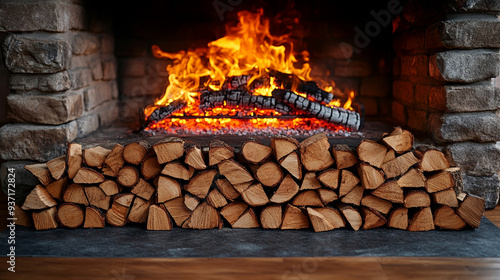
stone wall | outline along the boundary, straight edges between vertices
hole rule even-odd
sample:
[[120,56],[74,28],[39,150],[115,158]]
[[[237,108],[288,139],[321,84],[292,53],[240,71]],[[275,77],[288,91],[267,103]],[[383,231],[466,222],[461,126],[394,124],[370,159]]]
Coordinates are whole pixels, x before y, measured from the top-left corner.
[[117,64],[114,54],[114,41],[111,22],[106,15],[95,13],[85,1],[55,0],[45,1],[1,1],[0,6],[0,31],[8,34],[2,43],[4,63],[9,72],[10,93],[7,98],[7,116],[8,124],[0,128],[0,160],[24,160],[45,161],[53,157],[64,153],[66,143],[112,123],[118,116]]
[[[489,1],[485,0],[471,1],[447,0],[449,1],[413,1],[406,5],[394,42],[395,49],[392,115],[400,124],[432,136],[435,141],[443,146],[451,158],[464,170],[465,190],[486,197],[488,209],[494,207],[498,202],[500,183],[498,175],[500,171],[500,104],[499,88],[495,88],[494,78],[499,75],[500,65],[500,22],[498,18],[500,11],[500,1]],[[418,11],[430,11],[424,14]]]

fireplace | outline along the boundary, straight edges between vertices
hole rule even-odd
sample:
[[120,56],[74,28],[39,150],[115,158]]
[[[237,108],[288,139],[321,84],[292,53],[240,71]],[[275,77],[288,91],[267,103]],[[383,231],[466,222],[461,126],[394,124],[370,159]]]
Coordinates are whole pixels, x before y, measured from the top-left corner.
[[[204,46],[224,35],[224,25],[236,23],[238,11],[264,9],[264,16],[277,23],[275,32],[291,31],[296,48],[309,51],[313,76],[331,79],[340,94],[355,92],[355,102],[363,105],[367,123],[359,132],[337,131],[331,138],[381,137],[381,131],[371,135],[368,131],[379,130],[373,121],[401,125],[416,134],[426,143],[430,142],[444,151],[463,171],[464,189],[486,198],[488,209],[497,205],[500,186],[500,124],[498,110],[500,106],[500,91],[495,88],[494,79],[499,73],[500,66],[498,33],[500,5],[497,1],[343,1],[339,4],[332,1],[295,1],[294,6],[287,1],[205,1],[198,6],[170,1],[144,1],[139,5],[117,5],[88,1],[72,1],[55,0],[42,2],[22,1],[5,1],[0,4],[0,27],[3,50],[3,61],[9,73],[10,92],[7,98],[7,124],[0,128],[0,152],[3,163],[2,172],[11,166],[20,167],[30,162],[49,160],[64,153],[66,143],[94,135],[104,135],[107,127],[129,127],[139,131],[140,111],[162,96],[168,83],[167,67],[172,61],[153,57],[152,46],[157,44],[163,51],[174,52]],[[26,174],[22,183],[33,187],[33,179]]]

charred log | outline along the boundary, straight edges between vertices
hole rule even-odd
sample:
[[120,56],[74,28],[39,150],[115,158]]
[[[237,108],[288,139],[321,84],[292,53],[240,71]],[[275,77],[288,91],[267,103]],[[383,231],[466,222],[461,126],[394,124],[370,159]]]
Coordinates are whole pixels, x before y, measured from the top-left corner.
[[[330,103],[333,98],[334,97],[332,93],[323,90],[318,86],[316,82],[312,81],[304,81],[292,74],[288,74],[273,70],[271,70],[269,75],[275,78],[275,85],[280,88],[287,90],[295,90],[295,91],[307,94],[308,96],[321,103]],[[294,84],[296,88],[294,89]]]
[[143,127],[147,127],[151,123],[160,121],[170,116],[181,109],[186,105],[186,102],[182,100],[178,99],[165,106],[160,106],[155,109],[145,120],[145,123],[142,123]]
[[337,107],[334,108],[325,106],[296,94],[294,92],[287,90],[275,89],[272,93],[273,97],[288,104],[295,109],[302,111],[309,115],[316,117],[316,118],[330,122],[334,124],[342,125],[353,130],[358,130],[361,126],[361,116],[356,112]]

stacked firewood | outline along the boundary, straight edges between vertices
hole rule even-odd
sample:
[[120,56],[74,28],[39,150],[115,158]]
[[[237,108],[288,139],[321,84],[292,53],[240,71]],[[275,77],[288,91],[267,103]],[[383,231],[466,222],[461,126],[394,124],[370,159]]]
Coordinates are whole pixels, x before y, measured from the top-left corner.
[[484,199],[463,193],[460,168],[452,167],[444,154],[436,149],[414,149],[412,133],[397,127],[393,132],[384,136],[379,142],[364,140],[355,150],[343,145],[331,147],[325,134],[317,134],[301,142],[289,137],[272,137],[270,147],[251,139],[243,143],[238,150],[217,139],[204,148],[186,144],[185,140],[178,138],[167,138],[151,146],[144,141],[123,146],[118,144],[111,149],[97,147],[86,149],[75,143],[69,144],[66,155],[53,159],[46,163],[25,166],[40,182],[26,198],[21,208],[15,209],[19,224],[33,224],[37,230],[52,229],[60,226],[71,228],[102,228],[106,225],[123,226],[129,223],[145,224],[148,230],[170,230],[174,226],[195,229],[211,229],[226,226],[235,228],[296,229],[311,228],[318,232],[339,228],[370,229],[384,226],[412,231],[425,231],[437,228],[452,230],[478,227],[484,211]]

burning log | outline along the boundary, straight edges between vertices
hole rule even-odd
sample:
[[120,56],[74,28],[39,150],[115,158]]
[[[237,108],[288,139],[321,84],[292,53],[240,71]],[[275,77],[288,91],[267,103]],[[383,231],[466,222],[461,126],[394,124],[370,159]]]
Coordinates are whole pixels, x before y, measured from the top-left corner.
[[229,90],[213,91],[205,90],[201,92],[200,99],[200,109],[209,109],[224,106],[230,108],[234,108],[238,107],[245,108],[272,109],[280,113],[285,114],[291,113],[292,109],[285,104],[277,100],[273,97],[257,95],[253,95],[245,90]]
[[312,98],[318,102],[327,104],[331,102],[334,96],[332,93],[323,90],[318,86],[316,82],[312,81],[304,81],[300,79],[295,75],[283,73],[278,71],[271,70],[269,75],[275,78],[275,85],[286,90],[295,90],[295,91],[307,94],[307,96]]
[[166,106],[161,106],[154,109],[152,113],[148,116],[145,122],[142,127],[146,127],[150,124],[154,122],[158,122],[170,116],[181,109],[187,104],[184,100],[178,99],[179,100],[175,100]]
[[353,130],[358,130],[361,126],[361,116],[356,112],[348,110],[338,107],[334,108],[326,106],[303,97],[291,91],[287,90],[275,89],[272,93],[273,97],[290,105],[294,108],[303,111],[309,115],[316,117],[316,118],[330,122],[334,124],[342,125]]

